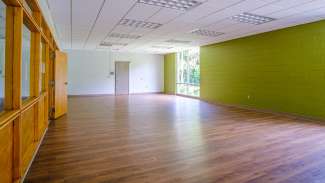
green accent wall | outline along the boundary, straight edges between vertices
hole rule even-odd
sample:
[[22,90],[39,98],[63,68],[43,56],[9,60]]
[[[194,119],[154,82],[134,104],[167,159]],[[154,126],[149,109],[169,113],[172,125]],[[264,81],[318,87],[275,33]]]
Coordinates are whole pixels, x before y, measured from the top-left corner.
[[325,20],[320,22],[312,23],[238,39],[216,44],[201,47],[201,98],[208,101],[235,105],[246,106],[259,109],[288,113],[320,118],[325,118]]
[[174,53],[170,53],[172,54],[168,54],[164,55],[164,92],[168,94],[175,94],[176,92],[175,87],[176,89],[176,62],[176,54]]

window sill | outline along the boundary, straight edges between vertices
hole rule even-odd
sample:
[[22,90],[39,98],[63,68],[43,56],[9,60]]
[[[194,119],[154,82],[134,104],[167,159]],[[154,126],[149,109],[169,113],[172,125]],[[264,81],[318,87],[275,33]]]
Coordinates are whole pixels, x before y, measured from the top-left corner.
[[19,110],[13,110],[9,111],[4,111],[0,113],[0,128],[1,128],[7,124],[9,122],[13,121],[19,114]]
[[26,111],[27,110],[32,107],[33,107],[33,105],[37,102],[39,97],[30,97],[26,99],[25,99],[22,104],[22,112]]

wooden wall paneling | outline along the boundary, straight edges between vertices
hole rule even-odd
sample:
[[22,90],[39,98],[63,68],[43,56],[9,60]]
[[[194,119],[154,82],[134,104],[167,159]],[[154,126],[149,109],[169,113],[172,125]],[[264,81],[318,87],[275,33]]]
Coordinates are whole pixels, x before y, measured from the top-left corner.
[[15,7],[14,10],[14,30],[13,28],[14,35],[13,54],[13,61],[12,59],[13,65],[13,89],[13,109],[20,109],[22,105],[21,96],[21,70],[22,50],[22,41],[23,21],[23,9],[20,7]]
[[36,0],[25,0],[29,7],[32,9],[33,13],[36,12],[40,12],[40,7]]
[[6,37],[5,58],[5,91],[4,104],[4,108],[5,110],[9,110],[13,109],[13,89],[14,91],[13,84],[13,64],[12,60],[14,59],[14,31],[11,30],[14,30],[14,16],[15,8],[13,7],[7,6],[6,11]]
[[38,122],[37,131],[36,138],[37,136],[37,141],[39,141],[43,135],[43,133],[47,127],[47,125],[45,117],[45,104],[44,106],[45,102],[43,94],[41,97],[40,95],[40,99],[38,103],[38,119],[39,117]]
[[22,129],[21,124],[22,126],[21,120],[21,116],[20,116],[14,120],[14,144],[13,149],[14,147],[13,156],[13,180],[18,181],[21,179],[22,173],[22,157],[23,159],[22,152]]
[[20,1],[18,0],[3,0],[3,2],[9,6],[18,7],[21,5]]
[[32,16],[24,9],[23,12],[24,12],[23,15],[23,21],[26,26],[33,32],[40,32],[40,30],[36,22]]
[[22,146],[21,144],[22,150],[22,168],[23,172],[25,172],[33,156],[36,145],[35,140],[35,106],[31,107],[22,113],[21,118],[21,126],[22,130],[21,132]]
[[[36,147],[40,144],[40,140],[47,128],[48,124],[49,98],[49,91],[50,67],[50,49],[57,48],[57,46],[51,31],[42,14],[37,0],[25,0],[32,11],[27,10],[23,5],[23,2],[19,0],[2,0],[7,4],[6,15],[6,48],[5,59],[6,64],[5,75],[6,75],[5,82],[5,112],[0,113],[0,183],[22,182],[22,179],[26,172],[36,151]],[[31,49],[31,93],[32,99],[22,105],[21,97],[21,75],[22,53],[22,43],[23,27],[24,23],[32,32]],[[40,94],[40,66],[41,62],[40,57],[40,46],[42,35],[46,43],[46,62],[45,67],[46,71],[45,78],[45,89]]]
[[0,175],[0,182],[3,183],[12,183],[14,173],[13,170],[13,137],[13,122],[10,122],[0,127]]

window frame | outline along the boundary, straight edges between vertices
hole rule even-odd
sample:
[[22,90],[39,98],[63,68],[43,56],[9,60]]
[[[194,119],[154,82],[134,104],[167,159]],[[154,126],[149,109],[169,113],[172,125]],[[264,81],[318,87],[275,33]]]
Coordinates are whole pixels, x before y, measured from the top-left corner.
[[[188,76],[184,77],[183,72],[179,73],[180,69],[180,67],[184,69],[181,70],[188,72],[190,72],[190,65],[185,63],[188,63],[188,61],[192,60],[193,55],[199,54],[197,58],[199,63],[199,64],[198,68],[200,73],[200,49],[199,47],[197,48],[189,49],[181,51],[177,53],[176,54],[176,70],[175,77],[176,75],[175,82],[175,89],[176,87],[175,93],[178,95],[183,95],[196,98],[199,98],[201,94],[200,93],[200,76],[197,84],[196,82],[192,83],[188,80],[191,78],[188,78],[189,74],[185,74]],[[183,80],[185,81],[180,80],[179,74],[183,74],[183,79],[187,79],[188,81]],[[198,91],[198,95],[192,94],[191,94],[190,90]],[[185,88],[186,92],[181,92],[180,90]],[[182,67],[181,66],[182,64],[182,66],[186,65],[186,68]]]
[[[24,24],[31,32],[30,53],[30,82],[29,80],[30,88],[29,86],[30,91],[30,95],[27,99],[23,100],[22,98],[22,94],[20,94],[21,105],[23,109],[34,103],[37,98],[39,95],[39,63],[40,59],[38,54],[40,53],[39,49],[40,49],[41,34],[36,25],[37,25],[32,16],[24,9],[23,12],[23,22],[22,29]],[[21,57],[20,63],[21,65],[23,61]],[[21,48],[21,52],[22,54],[22,50]],[[21,78],[20,81],[21,83]]]

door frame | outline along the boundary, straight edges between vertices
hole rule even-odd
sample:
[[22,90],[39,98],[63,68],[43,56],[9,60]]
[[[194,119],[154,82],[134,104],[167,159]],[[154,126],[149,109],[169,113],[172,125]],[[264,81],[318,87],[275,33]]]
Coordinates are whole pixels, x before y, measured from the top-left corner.
[[129,66],[128,69],[129,67],[128,72],[129,70],[128,75],[128,94],[124,94],[127,95],[131,94],[130,93],[130,63],[132,62],[128,61],[115,61],[114,67],[115,71],[115,78],[114,93],[116,95],[123,95],[121,94],[117,94],[117,89],[116,91],[117,87],[116,88],[117,84],[117,71],[116,67],[117,69],[117,64],[120,63],[128,63]]

